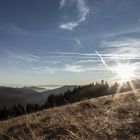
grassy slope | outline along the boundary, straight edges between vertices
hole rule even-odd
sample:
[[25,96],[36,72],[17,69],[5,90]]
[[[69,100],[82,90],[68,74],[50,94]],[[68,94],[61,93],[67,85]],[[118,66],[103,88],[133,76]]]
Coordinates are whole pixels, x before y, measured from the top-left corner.
[[0,122],[0,140],[60,140],[58,139],[65,140],[110,140],[114,139],[119,140],[129,140],[129,139],[133,140],[140,139],[140,99],[138,92],[135,95],[130,93],[125,94],[120,94],[113,96],[107,96],[76,103],[74,104],[46,110],[42,111],[32,114],[23,116],[6,121]]

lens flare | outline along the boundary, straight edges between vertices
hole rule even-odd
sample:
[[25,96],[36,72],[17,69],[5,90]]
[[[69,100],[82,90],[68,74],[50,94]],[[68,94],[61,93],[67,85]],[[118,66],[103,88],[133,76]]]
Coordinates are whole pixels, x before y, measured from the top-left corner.
[[113,70],[116,75],[115,79],[117,79],[121,82],[125,82],[129,81],[133,79],[134,76],[135,78],[135,71],[136,67],[134,65],[126,64],[118,64],[118,66],[116,66]]
[[[116,76],[111,79],[117,81],[118,81],[118,82],[124,84],[122,83],[128,82],[130,85],[132,89],[133,93],[135,93],[135,87],[132,82],[131,80],[135,79],[136,78],[140,78],[140,75],[139,77],[136,73],[137,70],[138,72],[138,67],[137,67],[139,63],[132,63],[130,64],[127,60],[127,63],[121,63],[121,61],[120,61],[116,59],[115,58],[116,62],[116,66],[112,67],[114,66],[110,66],[106,63],[101,54],[96,51],[95,52],[100,59],[103,65],[111,72],[116,75]],[[121,84],[120,85],[118,88],[116,93],[118,93],[119,92],[121,88]]]

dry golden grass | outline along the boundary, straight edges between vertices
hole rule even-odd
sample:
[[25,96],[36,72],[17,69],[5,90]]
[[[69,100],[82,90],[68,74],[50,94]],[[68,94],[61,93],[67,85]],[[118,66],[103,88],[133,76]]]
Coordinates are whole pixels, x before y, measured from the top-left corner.
[[119,94],[114,96],[108,96],[84,101],[73,104],[69,104],[65,106],[53,108],[54,109],[49,109],[28,115],[23,116],[5,121],[0,121],[0,140],[140,140],[140,108],[139,95],[137,92],[136,95],[129,93],[123,94]]

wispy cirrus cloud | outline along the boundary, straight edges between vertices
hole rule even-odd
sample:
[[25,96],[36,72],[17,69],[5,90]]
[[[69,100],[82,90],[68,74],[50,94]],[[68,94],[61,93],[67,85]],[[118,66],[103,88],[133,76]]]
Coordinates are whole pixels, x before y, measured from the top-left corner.
[[16,61],[29,62],[38,62],[40,59],[40,57],[32,54],[23,52],[17,53],[12,52],[8,51],[7,53],[9,56],[8,57],[12,60]]
[[125,39],[116,40],[108,41],[104,41],[102,45],[102,46],[109,47],[138,47],[140,44],[140,40],[138,39],[130,38]]
[[74,55],[78,56],[76,55],[87,56],[93,56],[98,54],[94,53],[82,53],[78,52],[80,53],[74,52],[65,52],[61,51],[58,51],[54,52],[50,52],[48,53],[54,54],[67,55]]
[[75,40],[78,46],[81,46],[82,44],[82,42],[77,38],[75,38]]
[[86,59],[88,60],[80,60],[73,63],[74,64],[80,64],[89,63],[93,63],[93,64],[100,61],[100,60]]
[[60,9],[64,7],[66,3],[66,0],[60,0],[59,4],[60,8],[59,6]]
[[81,67],[83,66],[77,65],[67,65],[69,64],[65,65],[64,70],[64,71],[73,72],[79,73],[80,72],[84,72],[85,70],[85,69]]
[[[137,52],[135,53],[131,53],[131,49],[126,47],[127,48],[122,48],[121,45],[118,49],[118,47],[113,47],[106,45],[108,46],[103,45],[102,47],[107,48],[101,52],[99,53],[106,59],[113,59],[111,60],[118,59],[140,59],[139,51],[138,50],[134,48],[133,51],[133,52]],[[98,60],[99,56],[98,55],[95,51],[95,53],[83,53],[67,52],[50,52],[50,53],[58,55],[57,57],[70,57],[83,59],[87,59]],[[127,53],[129,49],[130,53]]]
[[92,72],[95,71],[107,71],[103,65],[102,66],[100,65],[96,67],[91,66],[87,66],[87,67],[77,64],[79,65],[73,64],[66,64],[60,67],[54,66],[45,66],[41,68],[39,67],[32,67],[31,72],[36,73],[49,73],[53,74],[59,72],[65,72],[76,73],[80,73],[92,71]]
[[[121,44],[115,43],[114,44],[112,49],[112,43],[108,43],[111,45],[109,47],[107,43],[107,46],[104,45],[104,47],[105,49],[101,51],[101,53],[96,51],[93,53],[84,53],[66,52],[53,52],[55,53],[59,56],[65,58],[65,56],[68,58],[75,58],[75,60],[73,60],[71,64],[69,64],[68,70],[74,69],[73,72],[75,69],[75,73],[76,71],[78,72],[95,71],[97,70],[101,72],[102,71],[106,71],[111,72],[111,68],[112,68],[117,65],[118,65],[118,61],[120,63],[131,63],[137,65],[137,70],[139,70],[139,66],[140,62],[139,63],[140,58],[139,49],[135,49],[135,47],[134,46],[134,50],[128,50],[130,49],[129,47],[123,48],[122,46],[128,46],[123,42],[121,46]],[[132,42],[129,40],[131,43],[138,47],[139,41],[138,42],[133,40]],[[62,70],[66,70],[68,69],[64,69]],[[132,53],[130,52],[133,51]],[[75,67],[70,67],[73,66]],[[116,45],[118,44],[118,46]],[[120,47],[118,47],[119,45]],[[127,50],[125,49],[129,49]]]
[[[102,63],[108,70],[112,71],[112,69],[114,66],[118,66],[120,64],[128,64],[136,67],[135,72],[136,73],[140,70],[140,66],[139,68],[140,62],[139,63],[140,59],[140,40],[138,38],[127,37],[123,38],[118,38],[106,40],[101,43],[102,53],[103,54],[97,53]],[[112,61],[110,64],[110,60]],[[138,73],[137,75],[139,75]]]
[[53,74],[59,72],[71,72],[78,73],[83,71],[81,68],[81,66],[73,65],[69,66],[71,65],[67,64],[62,67],[52,66],[35,67],[31,67],[31,70],[30,68],[29,72],[41,74],[44,73],[48,73]]
[[25,35],[28,35],[29,33],[29,32],[14,24],[10,23],[5,23],[7,24],[1,24],[0,29],[0,31],[8,34],[19,35],[23,35],[21,36]]
[[115,54],[119,56],[122,56],[122,58],[127,59],[140,59],[140,40],[135,38],[127,38],[123,39],[123,38],[119,40],[110,40],[102,42],[101,45],[102,48],[106,48],[104,50],[104,52],[111,54]]
[[68,0],[70,1],[65,0],[61,0],[60,3],[60,9],[64,7],[66,3],[66,2],[70,2],[75,3],[77,4],[78,14],[78,18],[79,16],[78,20],[69,22],[66,22],[59,25],[59,28],[67,30],[71,30],[71,31],[75,28],[79,26],[80,24],[86,20],[86,18],[90,11],[89,7],[87,6],[85,0]]
[[62,67],[46,67],[46,70],[51,73],[60,72],[71,72],[78,73],[86,71],[79,65],[74,65],[66,64]]

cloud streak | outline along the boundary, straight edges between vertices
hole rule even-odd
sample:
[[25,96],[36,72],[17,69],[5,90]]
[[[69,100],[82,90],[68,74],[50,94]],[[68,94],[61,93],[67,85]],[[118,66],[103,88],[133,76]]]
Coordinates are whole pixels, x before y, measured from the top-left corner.
[[111,71],[113,71],[111,69],[106,63],[103,58],[101,54],[100,54],[96,51],[95,51],[97,55],[98,55],[101,60],[101,61],[106,68]]
[[[74,30],[74,28],[78,27],[80,24],[86,20],[86,18],[90,11],[89,7],[87,6],[85,0],[69,0],[69,2],[72,2],[76,3],[77,4],[78,14],[78,18],[79,16],[78,20],[69,22],[63,23],[59,25],[59,28],[67,30],[72,30],[70,31]],[[61,0],[60,5],[60,9],[65,6],[66,2],[68,2],[67,0]]]
[[85,66],[73,64],[65,64],[65,65],[61,67],[51,66],[45,66],[41,68],[39,67],[32,67],[31,71],[34,73],[48,73],[53,74],[59,72],[64,72],[77,73],[88,72],[93,71],[91,72],[96,71],[108,71],[102,66],[95,66],[97,67],[89,66],[85,67]]
[[1,24],[0,29],[0,31],[7,33],[7,34],[18,35],[24,36],[25,35],[29,35],[29,32],[28,32],[20,27],[16,25],[11,23],[8,23],[4,25]]
[[40,57],[32,54],[26,53],[21,52],[23,53],[14,53],[9,51],[7,52],[8,54],[10,59],[12,60],[26,62],[38,62],[40,59]]
[[131,38],[127,38],[123,39],[123,38],[120,40],[116,40],[106,41],[102,42],[101,47],[104,48],[105,48],[105,52],[111,54],[113,54],[117,56],[121,56],[121,58],[128,59],[140,59],[140,46],[139,48],[140,44],[140,40],[138,39]]
[[66,0],[60,0],[59,7],[59,9],[61,9],[65,6],[66,2]]
[[[120,47],[121,48],[116,48],[112,47],[115,49],[113,49],[108,46],[103,46],[106,47],[107,47],[105,51],[101,51],[103,52],[99,54],[103,57],[105,58],[103,59],[111,59],[113,60],[118,59],[122,60],[120,59],[133,59],[131,60],[135,59],[138,60],[140,59],[140,55],[138,50],[135,50],[135,47],[133,50],[135,53],[119,53],[122,52],[128,52],[127,49],[129,50],[130,49],[130,52],[131,52],[131,49],[130,48],[124,48]],[[93,59],[98,60],[95,58],[99,58],[99,56],[96,52],[94,53],[83,53],[67,52],[51,52],[49,53],[58,55],[55,57],[67,57],[71,58],[72,57],[74,58],[87,59],[85,58],[89,59]]]
[[81,46],[82,44],[82,42],[77,38],[75,38],[75,40],[78,46]]

